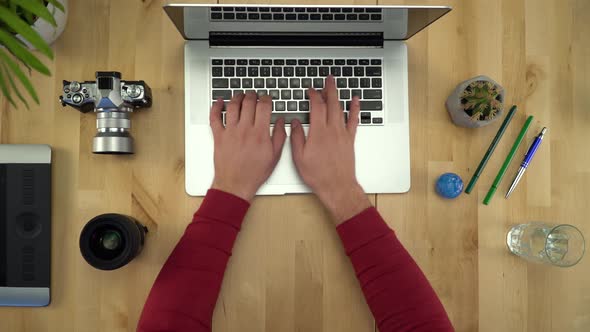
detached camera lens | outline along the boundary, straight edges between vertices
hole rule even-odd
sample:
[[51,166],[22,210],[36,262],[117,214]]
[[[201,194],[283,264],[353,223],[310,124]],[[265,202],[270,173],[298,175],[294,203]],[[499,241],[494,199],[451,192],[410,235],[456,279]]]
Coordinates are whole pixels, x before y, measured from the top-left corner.
[[121,267],[127,264],[140,253],[143,247],[145,236],[147,229],[133,218],[128,216],[117,214],[104,214],[96,217],[89,221],[83,229],[80,236],[80,247],[81,253],[85,260],[92,266],[98,269],[105,270],[113,270]]

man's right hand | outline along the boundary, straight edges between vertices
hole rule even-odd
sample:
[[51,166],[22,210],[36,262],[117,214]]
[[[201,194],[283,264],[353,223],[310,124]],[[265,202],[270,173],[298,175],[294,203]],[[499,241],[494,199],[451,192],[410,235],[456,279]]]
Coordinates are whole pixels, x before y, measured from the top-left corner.
[[349,121],[345,123],[343,110],[341,109],[334,78],[327,76],[324,89],[321,94],[313,89],[309,89],[310,103],[310,126],[307,140],[301,124],[297,119],[291,122],[291,140],[293,160],[298,171],[303,180],[316,194],[333,216],[337,225],[354,216],[371,205],[356,178],[355,169],[354,143],[360,109],[360,103],[358,97],[354,97],[351,102]]

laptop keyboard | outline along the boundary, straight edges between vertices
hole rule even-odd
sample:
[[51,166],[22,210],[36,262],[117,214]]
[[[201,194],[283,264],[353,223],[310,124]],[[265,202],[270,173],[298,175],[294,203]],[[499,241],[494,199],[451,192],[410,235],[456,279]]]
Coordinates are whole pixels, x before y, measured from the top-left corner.
[[[222,98],[227,103],[234,94],[255,91],[260,96],[269,95],[273,97],[273,113],[271,117],[272,124],[280,117],[285,118],[286,123],[295,118],[308,125],[310,107],[307,89],[311,87],[320,90],[324,87],[324,78],[331,73],[335,78],[341,105],[347,120],[352,96],[359,96],[361,105],[360,124],[365,125],[383,125],[383,69],[381,58],[299,58],[295,59],[281,58],[211,58],[211,95],[212,101]],[[225,107],[223,117],[225,124]]]
[[324,22],[347,21],[346,23],[353,22],[378,21],[382,21],[382,8],[336,8],[314,7],[236,7],[223,7],[211,7],[210,12],[210,19],[213,21],[269,21],[294,22],[301,21]]

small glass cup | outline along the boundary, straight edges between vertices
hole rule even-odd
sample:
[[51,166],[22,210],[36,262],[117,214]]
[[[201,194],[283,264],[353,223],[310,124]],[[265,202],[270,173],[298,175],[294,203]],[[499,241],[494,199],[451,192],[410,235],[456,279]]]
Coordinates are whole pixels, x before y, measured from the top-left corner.
[[583,256],[585,251],[585,243],[583,235],[576,227],[567,224],[551,225],[539,222],[531,222],[531,223],[515,225],[507,232],[507,246],[512,253],[532,262],[549,264],[560,267],[569,267],[573,266],[579,262]]

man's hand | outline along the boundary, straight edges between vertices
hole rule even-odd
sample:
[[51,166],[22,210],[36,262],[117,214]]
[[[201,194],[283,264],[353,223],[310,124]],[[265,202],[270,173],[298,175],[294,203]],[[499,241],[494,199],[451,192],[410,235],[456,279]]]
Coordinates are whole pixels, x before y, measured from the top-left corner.
[[303,180],[312,189],[334,217],[336,224],[340,224],[371,205],[357,181],[355,173],[355,166],[354,143],[360,109],[360,103],[358,97],[353,97],[348,123],[345,123],[344,115],[340,105],[333,76],[327,76],[324,89],[321,94],[313,89],[309,90],[311,108],[309,133],[306,141],[301,123],[297,120],[291,121],[291,140],[293,159],[296,167]]
[[227,106],[226,115],[226,124],[224,128],[221,118],[223,100],[217,100],[211,109],[210,122],[214,138],[214,153],[215,175],[212,188],[231,193],[248,201],[252,200],[260,186],[264,183],[271,174],[280,158],[286,135],[283,119],[279,119],[275,124],[272,136],[268,133],[271,119],[272,103],[270,95],[262,97],[257,101],[256,93],[250,92],[245,95],[241,94],[234,96]]

